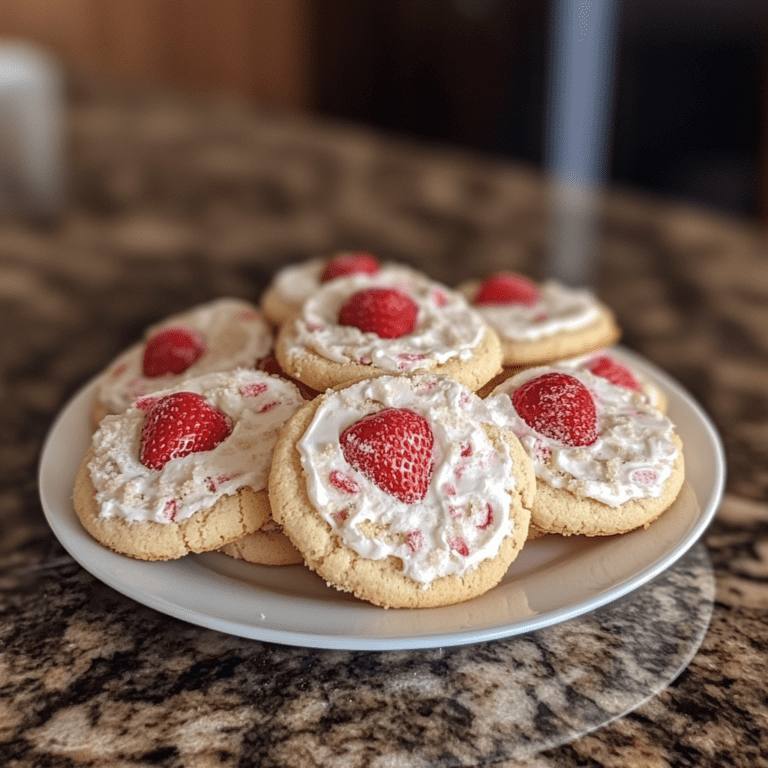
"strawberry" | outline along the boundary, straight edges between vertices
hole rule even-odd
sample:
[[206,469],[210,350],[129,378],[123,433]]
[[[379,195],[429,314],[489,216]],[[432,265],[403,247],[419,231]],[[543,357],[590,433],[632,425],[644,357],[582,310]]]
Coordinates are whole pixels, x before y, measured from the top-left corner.
[[588,361],[586,365],[587,369],[594,374],[603,378],[619,386],[638,392],[642,391],[641,383],[631,371],[616,360],[606,355],[600,355]]
[[342,453],[349,464],[382,490],[407,504],[421,500],[426,495],[434,468],[433,455],[434,434],[425,418],[409,409],[386,408],[378,412],[367,416],[348,427],[340,436]]
[[180,392],[160,397],[147,411],[141,435],[140,460],[143,465],[154,470],[162,470],[168,461],[195,453],[211,450],[227,438],[231,430],[231,421],[226,414],[210,405],[201,395],[189,392]]
[[373,256],[367,253],[360,252],[358,253],[343,253],[328,259],[320,280],[321,283],[340,277],[363,273],[372,275],[378,273],[381,269],[379,261]]
[[570,446],[585,446],[594,443],[598,436],[596,406],[591,394],[584,384],[573,376],[558,372],[551,372],[539,376],[526,382],[512,393],[512,402],[517,412],[526,423],[540,434]]
[[415,328],[418,308],[415,302],[406,294],[391,288],[371,288],[361,290],[353,294],[340,309],[338,321],[340,325],[354,326],[365,332],[372,332],[383,338],[397,338],[412,332]]
[[193,330],[180,327],[170,327],[160,331],[150,338],[146,344],[143,359],[143,367],[144,375],[148,377],[156,377],[167,373],[180,374],[187,370],[205,351],[205,345],[202,336]]
[[507,272],[501,272],[486,278],[481,284],[474,298],[474,305],[499,304],[519,304],[527,306],[531,306],[539,300],[540,294],[538,287],[531,281],[521,276]]

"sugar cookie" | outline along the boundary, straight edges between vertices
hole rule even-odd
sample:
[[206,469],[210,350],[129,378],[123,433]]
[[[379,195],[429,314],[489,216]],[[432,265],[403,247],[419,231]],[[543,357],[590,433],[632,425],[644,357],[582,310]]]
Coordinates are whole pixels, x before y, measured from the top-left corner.
[[287,424],[275,449],[268,487],[274,516],[308,564],[332,586],[384,607],[430,607],[460,602],[481,594],[497,584],[526,541],[535,482],[530,462],[513,433],[495,426],[483,400],[450,377],[427,375],[381,376],[323,394],[303,407]]
[[381,274],[374,277],[360,275],[334,280],[317,291],[304,305],[299,315],[280,329],[276,345],[276,355],[285,372],[317,390],[321,390],[385,374],[425,372],[448,375],[475,391],[501,370],[501,351],[498,336],[458,293],[428,279]]
[[610,310],[589,291],[570,288],[555,281],[548,281],[540,285],[514,273],[502,272],[481,280],[466,281],[457,288],[498,334],[501,340],[504,367],[513,369],[545,364],[565,358],[584,354],[615,343],[620,338],[620,331]]
[[305,402],[293,384],[260,371],[241,369],[233,372],[207,374],[187,380],[181,385],[140,398],[123,413],[105,417],[92,438],[91,445],[81,464],[74,491],[74,508],[87,531],[108,548],[139,559],[158,560],[178,558],[188,553],[216,549],[264,526],[271,519],[267,487],[273,447],[285,422]]
[[668,417],[650,405],[643,395],[571,365],[555,365],[526,369],[501,384],[486,401],[499,418],[498,423],[512,427],[531,459],[537,479],[537,488],[532,510],[531,525],[544,532],[597,536],[617,534],[650,524],[675,501],[684,479],[684,462],[681,441]]
[[303,558],[277,524],[272,519],[256,531],[240,538],[222,547],[219,551],[231,557],[255,564],[275,566],[298,564],[303,563]]

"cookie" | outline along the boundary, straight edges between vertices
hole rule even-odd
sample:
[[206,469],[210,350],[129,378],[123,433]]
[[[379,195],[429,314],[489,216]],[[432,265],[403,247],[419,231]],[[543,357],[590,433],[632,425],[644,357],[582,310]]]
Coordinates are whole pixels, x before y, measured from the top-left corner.
[[512,428],[532,461],[537,480],[536,496],[532,508],[531,526],[541,531],[569,535],[603,536],[617,534],[648,526],[675,501],[684,480],[684,461],[682,443],[669,419],[650,404],[642,394],[571,365],[557,365],[527,369],[502,383],[486,401],[499,416],[499,422]]
[[459,285],[458,289],[468,300],[473,307],[498,334],[501,340],[504,367],[511,369],[543,365],[568,357],[583,355],[614,343],[620,338],[620,330],[611,311],[589,291],[570,288],[555,281],[547,281],[540,285],[513,273],[504,272],[494,274],[483,280],[468,281]]
[[74,490],[74,508],[85,529],[98,541],[112,550],[143,560],[171,560],[193,552],[212,551],[261,528],[271,519],[267,485],[273,447],[285,422],[305,402],[293,384],[255,370],[240,369],[232,372],[207,374],[187,380],[179,386],[145,396],[121,414],[106,416],[93,436],[90,447],[81,464]]
[[219,551],[231,557],[255,564],[274,566],[289,565],[303,563],[303,558],[277,524],[271,519],[265,525],[253,533],[242,537],[222,547]]
[[259,310],[251,303],[236,298],[222,298],[195,307],[185,312],[172,316],[149,328],[141,342],[134,345],[117,357],[99,377],[90,419],[95,427],[105,415],[121,413],[139,397],[175,386],[185,379],[211,372],[234,370],[241,367],[253,367],[257,361],[270,353],[274,339],[273,331]]
[[498,336],[458,293],[426,278],[381,274],[376,276],[360,275],[334,280],[317,291],[304,305],[299,315],[279,330],[275,351],[280,365],[291,376],[319,391],[376,376],[403,373],[426,372],[450,376],[473,390],[478,389],[501,370],[501,349]]
[[512,431],[497,428],[483,400],[450,377],[427,375],[381,376],[328,392],[311,401],[289,420],[276,446],[268,487],[274,517],[306,561],[329,585],[380,606],[406,608],[432,607],[465,601],[486,592],[500,581],[526,541],[535,482],[530,462]]
[[284,267],[274,277],[262,296],[260,307],[265,315],[275,326],[279,326],[291,319],[300,311],[305,301],[309,298],[323,285],[331,280],[356,274],[366,274],[374,276],[378,274],[397,274],[413,276],[420,273],[408,266],[389,262],[381,263],[379,259],[366,252],[344,251],[327,258],[317,258]]

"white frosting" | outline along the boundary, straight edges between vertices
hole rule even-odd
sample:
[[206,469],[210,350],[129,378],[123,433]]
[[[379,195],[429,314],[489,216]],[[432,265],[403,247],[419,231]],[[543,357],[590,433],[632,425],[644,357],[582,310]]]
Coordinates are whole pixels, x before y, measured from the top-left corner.
[[[354,362],[372,365],[382,370],[394,372],[427,371],[454,358],[465,360],[470,358],[486,333],[487,325],[460,294],[426,278],[406,273],[381,273],[376,276],[358,275],[329,282],[306,301],[300,314],[293,322],[293,346],[288,354],[299,356],[307,349],[330,360],[343,364]],[[419,307],[414,332],[393,339],[381,338],[377,334],[338,324],[339,311],[349,297],[360,290],[373,287],[390,287],[406,293]]]
[[[391,555],[402,560],[404,574],[427,586],[436,578],[452,574],[461,575],[475,568],[481,561],[496,556],[502,539],[512,531],[509,491],[514,490],[513,462],[506,444],[496,448],[480,425],[493,423],[483,400],[449,377],[421,375],[412,378],[386,376],[358,383],[336,393],[329,393],[298,445],[312,505],[349,547],[363,557],[378,560]],[[386,407],[409,408],[426,418],[434,435],[434,470],[425,499],[411,504],[403,503],[374,484],[345,460],[339,441],[342,432],[361,418]],[[359,490],[347,493],[330,482],[331,472],[339,472]]]
[[[503,339],[514,341],[534,341],[553,336],[559,333],[578,330],[589,325],[597,319],[600,309],[599,301],[589,291],[570,288],[553,281],[548,281],[541,285],[539,299],[531,305],[517,304],[486,304],[473,307]],[[462,291],[471,301],[477,291],[479,283],[463,286]]]
[[92,439],[93,457],[88,467],[102,518],[122,517],[131,522],[148,520],[163,523],[187,519],[199,510],[209,508],[224,496],[237,493],[238,489],[248,486],[258,491],[266,488],[275,443],[284,423],[304,402],[297,388],[290,382],[258,371],[243,369],[224,373],[212,373],[188,380],[181,385],[149,395],[153,398],[181,391],[195,392],[228,415],[232,422],[231,434],[214,449],[170,460],[161,471],[150,470],[139,462],[141,434],[145,421],[145,411],[140,408],[141,401],[121,414],[105,417]]
[[[143,342],[133,346],[117,358],[102,376],[97,391],[97,397],[110,413],[121,413],[138,397],[170,387],[186,379],[209,372],[233,370],[240,367],[254,367],[257,360],[266,356],[272,348],[273,332],[257,309],[247,301],[231,298],[222,298],[196,307],[186,312],[175,315],[151,327],[146,331]],[[146,342],[159,331],[171,327],[182,327],[195,330],[203,337],[206,350],[183,374],[166,374],[155,377],[146,377],[143,373],[143,358]]]
[[[489,407],[497,414],[499,424],[511,426],[531,458],[536,476],[552,487],[566,489],[580,497],[590,497],[615,508],[630,499],[659,498],[670,475],[679,452],[672,439],[673,426],[669,419],[649,404],[642,394],[615,385],[604,379],[572,365],[557,365],[527,369],[499,385],[487,400]],[[595,400],[598,423],[598,438],[592,445],[573,447],[535,431],[516,413],[510,394],[527,381],[550,371],[559,371],[574,376],[587,387]]]

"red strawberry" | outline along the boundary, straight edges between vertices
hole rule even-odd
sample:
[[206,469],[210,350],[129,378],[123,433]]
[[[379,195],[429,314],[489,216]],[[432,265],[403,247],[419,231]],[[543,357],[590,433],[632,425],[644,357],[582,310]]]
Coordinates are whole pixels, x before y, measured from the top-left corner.
[[627,368],[616,360],[606,355],[601,355],[589,360],[586,366],[589,371],[596,375],[606,379],[614,384],[639,392],[643,390],[640,382],[634,374]]
[[544,374],[526,382],[512,393],[512,402],[517,412],[528,425],[541,434],[570,446],[583,446],[593,444],[598,436],[596,406],[589,391],[576,377],[563,373],[553,372]]
[[415,302],[406,294],[391,288],[371,288],[358,291],[348,299],[339,312],[339,321],[341,325],[354,326],[365,332],[372,332],[383,338],[397,338],[411,333],[415,329],[418,308]]
[[187,370],[205,351],[204,339],[195,331],[179,327],[174,327],[161,330],[147,341],[143,358],[143,367],[144,375],[148,377],[156,377],[167,373],[180,374]]
[[349,464],[381,489],[405,503],[412,503],[423,499],[428,489],[434,468],[433,455],[434,436],[428,422],[420,415],[409,409],[386,408],[381,411],[367,416],[347,428],[340,436],[342,453]]
[[231,421],[227,415],[212,406],[200,395],[189,392],[179,392],[162,397],[147,411],[141,437],[140,460],[143,465],[154,470],[162,470],[168,461],[195,453],[211,450],[227,438],[231,430]]
[[520,304],[528,306],[535,304],[539,300],[540,294],[538,287],[531,281],[521,276],[506,272],[502,272],[493,275],[485,279],[481,284],[474,298],[474,305],[499,304]]
[[325,282],[340,277],[363,273],[372,275],[378,273],[381,269],[379,261],[373,256],[367,253],[359,252],[361,253],[343,253],[331,258],[327,261],[321,277],[321,282]]

